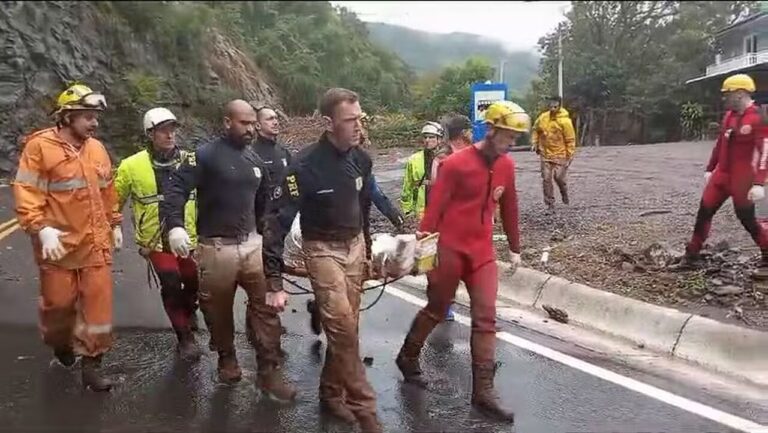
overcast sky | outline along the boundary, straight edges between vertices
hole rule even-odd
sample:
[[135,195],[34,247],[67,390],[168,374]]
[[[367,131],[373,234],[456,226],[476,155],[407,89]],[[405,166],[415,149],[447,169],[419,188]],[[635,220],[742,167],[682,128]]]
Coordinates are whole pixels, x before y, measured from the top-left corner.
[[496,1],[492,2],[478,1],[404,1],[400,2],[382,1],[330,1],[335,5],[344,6],[357,13],[361,20],[381,22],[400,25],[419,30],[440,33],[461,32],[479,34],[498,40],[511,50],[534,50],[539,38],[553,29],[562,18],[562,9],[568,6],[570,2],[558,1],[538,1],[534,2]]

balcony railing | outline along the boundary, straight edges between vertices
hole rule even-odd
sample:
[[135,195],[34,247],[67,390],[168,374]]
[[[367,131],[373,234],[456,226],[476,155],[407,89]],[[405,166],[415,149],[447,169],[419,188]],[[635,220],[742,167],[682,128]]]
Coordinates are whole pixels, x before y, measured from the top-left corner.
[[741,69],[764,63],[768,63],[768,50],[764,50],[752,53],[736,57],[726,60],[718,64],[709,65],[706,69],[706,76],[710,76],[722,74]]

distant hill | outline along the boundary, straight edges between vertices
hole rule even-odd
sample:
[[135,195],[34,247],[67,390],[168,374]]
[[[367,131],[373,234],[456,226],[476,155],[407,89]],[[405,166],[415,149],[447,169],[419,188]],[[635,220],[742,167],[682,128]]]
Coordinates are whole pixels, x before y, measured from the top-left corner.
[[417,73],[436,71],[448,65],[460,63],[473,56],[485,57],[492,65],[498,67],[501,59],[505,59],[504,74],[505,81],[513,92],[524,92],[530,81],[536,76],[539,57],[534,51],[525,51],[509,52],[498,42],[477,35],[462,33],[439,34],[416,30],[401,26],[374,22],[366,22],[372,41],[394,52],[401,58]]

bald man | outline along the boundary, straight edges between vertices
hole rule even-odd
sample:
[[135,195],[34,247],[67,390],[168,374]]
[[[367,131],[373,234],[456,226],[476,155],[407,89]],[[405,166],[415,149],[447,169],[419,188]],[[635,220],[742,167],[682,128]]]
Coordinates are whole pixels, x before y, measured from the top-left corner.
[[256,351],[258,367],[257,385],[275,400],[290,401],[295,398],[296,390],[283,379],[280,367],[281,355],[281,325],[277,310],[266,305],[267,288],[262,262],[262,238],[257,231],[256,209],[263,208],[270,195],[267,179],[267,168],[250,145],[256,133],[257,116],[255,110],[246,101],[234,100],[225,105],[224,135],[200,147],[188,156],[173,176],[169,190],[161,204],[162,214],[167,215],[164,227],[167,232],[169,247],[177,256],[185,257],[189,255],[190,239],[184,228],[183,208],[190,194],[196,190],[198,207],[197,230],[200,242],[194,254],[199,267],[199,290],[200,304],[211,336],[210,347],[218,352],[218,372],[220,380],[225,383],[239,382],[242,377],[234,346],[233,301],[238,284],[244,289],[248,297],[246,316],[249,338]]

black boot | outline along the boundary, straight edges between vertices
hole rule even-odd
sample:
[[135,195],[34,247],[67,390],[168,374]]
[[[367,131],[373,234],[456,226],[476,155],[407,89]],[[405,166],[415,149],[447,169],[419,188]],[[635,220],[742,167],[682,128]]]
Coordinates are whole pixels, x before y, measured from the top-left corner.
[[194,361],[200,358],[202,354],[200,349],[198,346],[193,332],[190,330],[188,331],[178,333],[178,351],[181,358],[187,361]]
[[113,382],[102,374],[100,370],[102,355],[94,357],[83,356],[82,361],[82,381],[84,387],[93,390],[91,391],[102,392],[108,391],[113,387]]
[[424,377],[420,368],[419,357],[420,353],[425,341],[438,322],[426,313],[421,310],[415,318],[396,359],[396,364],[403,375],[405,382],[413,384],[423,388],[427,388],[428,382]]
[[54,355],[59,362],[65,367],[69,368],[73,366],[76,362],[76,356],[70,347],[66,349],[58,349],[54,350]]

